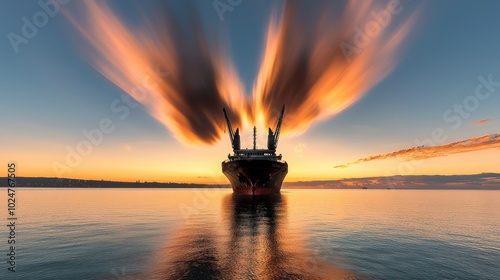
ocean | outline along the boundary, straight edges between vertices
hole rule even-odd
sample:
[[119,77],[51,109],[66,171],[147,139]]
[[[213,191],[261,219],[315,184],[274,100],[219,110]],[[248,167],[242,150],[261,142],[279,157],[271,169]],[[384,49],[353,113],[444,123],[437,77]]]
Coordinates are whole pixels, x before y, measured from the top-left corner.
[[[0,228],[0,247],[2,258],[0,270],[0,279],[295,279],[500,279],[500,191],[471,190],[369,190],[283,189],[280,196],[257,199],[234,197],[228,189],[39,189],[18,188],[16,192],[16,272],[8,271],[8,227]],[[4,203],[0,218],[7,224],[7,207]],[[0,201],[7,201],[7,189],[0,189]]]

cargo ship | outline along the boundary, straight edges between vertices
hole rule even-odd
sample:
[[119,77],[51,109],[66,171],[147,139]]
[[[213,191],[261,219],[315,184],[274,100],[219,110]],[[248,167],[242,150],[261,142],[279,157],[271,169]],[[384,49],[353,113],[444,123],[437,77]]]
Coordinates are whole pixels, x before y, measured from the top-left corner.
[[233,154],[228,154],[228,159],[222,162],[222,171],[232,185],[233,193],[237,194],[254,195],[258,195],[279,194],[281,187],[283,181],[288,172],[288,166],[287,162],[282,160],[282,155],[277,155],[276,152],[282,123],[285,110],[285,106],[283,106],[275,127],[274,131],[269,127],[268,134],[267,149],[257,149],[256,142],[256,126],[253,130],[253,148],[241,148],[239,129],[233,130],[225,109],[223,109],[224,114],[227,124],[228,132],[233,151]]

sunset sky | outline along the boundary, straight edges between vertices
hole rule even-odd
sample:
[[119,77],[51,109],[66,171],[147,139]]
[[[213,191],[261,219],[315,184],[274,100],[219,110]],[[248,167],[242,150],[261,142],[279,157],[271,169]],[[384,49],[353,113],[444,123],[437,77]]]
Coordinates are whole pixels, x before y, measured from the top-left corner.
[[[53,16],[41,16],[45,11],[38,1],[1,1],[0,31],[3,37],[0,43],[0,112],[0,155],[2,162],[13,161],[18,162],[18,176],[58,177],[134,181],[226,183],[220,164],[231,151],[228,135],[223,133],[222,109],[209,134],[202,125],[197,133],[181,124],[190,122],[190,112],[198,115],[211,100],[198,99],[179,108],[153,95],[142,103],[135,102],[124,89],[134,85],[134,79],[142,76],[141,67],[164,57],[172,69],[165,75],[184,83],[196,82],[199,69],[190,60],[182,70],[174,54],[162,54],[154,44],[171,34],[164,29],[183,30],[181,26],[162,27],[154,24],[163,10],[179,18],[166,23],[193,24],[189,19],[196,18],[212,45],[216,37],[218,49],[234,67],[235,79],[220,60],[229,90],[216,97],[228,102],[235,113],[247,105],[256,111],[241,113],[240,120],[243,126],[242,147],[252,147],[250,126],[258,125],[259,147],[265,147],[267,129],[263,123],[274,121],[271,111],[281,101],[291,108],[284,123],[286,132],[280,139],[278,151],[289,164],[288,182],[396,175],[468,174],[500,171],[500,74],[499,53],[500,1],[398,1],[399,12],[392,15],[384,32],[370,40],[352,64],[345,62],[338,68],[328,68],[337,58],[344,38],[354,38],[357,28],[364,28],[363,20],[341,25],[341,16],[349,18],[359,12],[368,22],[374,14],[391,5],[389,1],[378,1],[377,5],[363,5],[366,10],[363,14],[361,2],[351,1],[351,6],[361,8],[349,10],[344,3],[329,6],[324,14],[311,17],[328,5],[319,1],[302,9],[310,12],[299,25],[317,27],[316,32],[294,28],[293,18],[284,21],[294,39],[279,46],[279,40],[269,41],[271,18],[279,27],[286,16],[283,1],[245,1],[233,7],[221,0],[222,6],[216,1],[192,1],[191,7],[174,2],[149,1],[141,7],[131,1],[109,1],[109,7],[86,5],[76,1],[49,7]],[[257,98],[251,94],[274,94],[259,87],[259,82],[278,77],[265,75],[265,68],[272,60],[263,61],[264,54],[272,49],[274,42],[278,46],[276,57],[289,61],[294,44],[312,48],[324,43],[325,48],[314,49],[310,72],[319,71],[318,80],[323,81],[341,71],[352,78],[333,88],[318,82],[311,91],[309,103],[293,104],[295,96],[285,90],[276,98]],[[99,128],[102,136],[82,155],[75,156],[79,144]],[[25,21],[40,23],[29,39],[23,36]],[[26,41],[13,45],[14,36],[21,36]],[[128,28],[123,33],[115,32],[121,23]],[[332,48],[337,48],[330,61],[326,58]],[[322,59],[325,54],[324,68],[317,66]],[[152,51],[143,53],[143,43]],[[422,145],[440,147],[428,148],[413,148]],[[110,18],[111,13],[120,20],[113,22]],[[111,33],[106,33],[105,26],[112,26]],[[329,69],[324,77],[320,69]],[[176,34],[181,38],[195,35]],[[192,48],[206,50],[203,45]]]

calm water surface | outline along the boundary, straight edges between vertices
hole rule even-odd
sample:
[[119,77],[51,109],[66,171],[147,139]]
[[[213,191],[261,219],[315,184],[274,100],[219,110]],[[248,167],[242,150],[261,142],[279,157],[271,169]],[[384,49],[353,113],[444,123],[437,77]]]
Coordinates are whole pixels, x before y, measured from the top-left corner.
[[[164,189],[160,190],[102,189],[18,189],[17,273],[9,273],[3,256],[0,279],[500,279],[500,191],[374,190],[283,190],[281,196],[267,199],[251,200],[234,197],[229,189]],[[7,250],[6,237],[0,248],[4,257]],[[7,201],[6,190],[1,189],[0,200]],[[6,211],[1,210],[1,220],[6,221]],[[6,236],[6,229],[1,229],[1,236]]]

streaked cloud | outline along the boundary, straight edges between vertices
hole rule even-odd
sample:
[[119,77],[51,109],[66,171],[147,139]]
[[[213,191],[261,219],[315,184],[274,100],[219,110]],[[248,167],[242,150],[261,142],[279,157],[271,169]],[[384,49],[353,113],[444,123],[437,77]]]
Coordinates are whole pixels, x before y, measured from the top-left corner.
[[483,119],[476,121],[470,124],[473,125],[480,125],[485,123],[491,121],[491,119]]
[[400,158],[406,160],[417,160],[444,156],[461,153],[500,148],[500,134],[491,134],[462,140],[437,146],[417,146],[406,149],[399,150],[394,152],[384,154],[380,154],[359,159],[355,161],[346,164],[334,166],[334,168],[346,168],[352,165],[378,160]]
[[155,13],[149,15],[142,11],[138,12],[142,23],[134,27],[106,2],[83,1],[78,4],[78,13],[66,15],[84,42],[79,44],[85,46],[82,51],[91,64],[104,76],[146,107],[149,113],[167,128],[182,142],[197,144],[212,144],[218,141],[223,133],[225,125],[222,108],[226,108],[235,126],[241,123],[240,112],[245,112],[246,101],[244,99],[243,88],[232,64],[226,56],[223,47],[211,42],[213,34],[205,31],[196,12],[191,12],[185,19],[177,16],[163,5],[157,4]]
[[65,13],[81,38],[85,57],[100,73],[144,106],[150,114],[172,132],[180,141],[195,144],[215,144],[224,132],[225,122],[221,112],[222,106],[227,109],[234,126],[256,126],[273,125],[283,104],[287,105],[287,116],[282,132],[303,132],[314,123],[336,115],[356,102],[369,90],[393,71],[399,60],[398,52],[408,36],[417,19],[417,12],[400,13],[405,9],[401,3],[388,4],[377,1],[350,0],[343,3],[312,5],[295,1],[286,1],[282,11],[274,14],[269,23],[262,58],[252,94],[247,94],[225,46],[224,41],[202,24],[201,16],[191,9],[183,19],[161,4],[155,4],[157,13],[148,14],[143,11],[137,12],[140,19],[135,25],[121,17],[118,12],[105,2],[83,1],[78,4],[78,14]]
[[337,180],[298,182],[289,182],[284,184],[284,188],[314,188],[337,189],[359,189],[363,188],[374,189],[460,189],[500,189],[500,173],[480,173],[482,174],[460,175],[424,175],[402,176],[369,177],[365,178],[349,178]]
[[[260,121],[264,121],[267,125],[272,125],[282,105],[286,103],[288,117],[283,131],[300,133],[305,131],[314,123],[335,116],[359,100],[368,91],[393,71],[399,61],[399,51],[409,35],[419,15],[418,10],[401,12],[405,9],[403,3],[398,3],[396,8],[384,2],[351,0],[343,7],[337,7],[339,3],[334,1],[312,7],[310,2],[287,1],[281,14],[272,16],[269,24],[263,57],[253,92],[253,118],[260,126]],[[372,19],[374,14],[386,14],[385,22],[380,25]],[[342,10],[342,16],[334,16],[333,12]],[[390,21],[398,21],[397,24]]]

